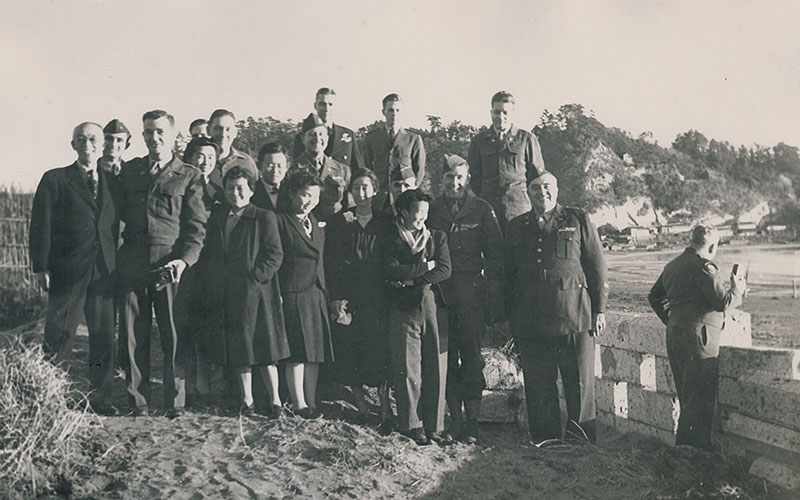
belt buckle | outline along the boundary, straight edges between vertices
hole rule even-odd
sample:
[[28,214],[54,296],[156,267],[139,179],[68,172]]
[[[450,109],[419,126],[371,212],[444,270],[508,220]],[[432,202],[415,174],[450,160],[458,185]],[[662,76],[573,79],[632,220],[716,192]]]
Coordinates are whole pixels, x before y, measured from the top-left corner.
[[543,281],[547,279],[547,270],[545,269],[541,269],[539,272],[539,279]]

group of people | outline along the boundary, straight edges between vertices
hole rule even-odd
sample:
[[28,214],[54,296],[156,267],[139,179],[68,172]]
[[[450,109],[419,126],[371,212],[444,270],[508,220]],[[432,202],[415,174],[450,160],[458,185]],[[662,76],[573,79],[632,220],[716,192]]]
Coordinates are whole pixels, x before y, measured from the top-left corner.
[[[401,126],[402,98],[390,93],[381,102],[385,122],[359,142],[352,130],[332,121],[336,92],[321,87],[296,139],[292,155],[276,141],[262,145],[255,160],[232,146],[238,132],[233,112],[221,109],[190,125],[192,137],[181,158],[175,153],[175,119],[164,110],[149,111],[141,117],[147,156],[122,161],[132,133],[119,119],[102,126],[88,121],[73,129],[72,146],[78,156],[74,164],[45,172],[36,191],[31,218],[30,251],[32,266],[49,297],[43,347],[56,364],[69,358],[77,326],[84,315],[89,331],[89,363],[93,410],[108,415],[119,413],[112,403],[118,314],[119,343],[131,414],[148,416],[151,399],[150,343],[153,312],[157,321],[163,360],[164,405],[170,418],[180,415],[187,404],[202,406],[209,402],[211,365],[223,366],[228,380],[236,381],[241,413],[292,414],[311,419],[320,417],[316,387],[319,377],[351,387],[360,421],[369,415],[363,386],[378,387],[382,432],[398,429],[420,445],[462,438],[475,444],[484,381],[481,341],[486,325],[508,320],[520,353],[532,441],[563,437],[556,379],[561,373],[567,405],[566,435],[595,441],[594,342],[605,326],[608,279],[598,232],[584,211],[558,204],[558,179],[546,170],[536,136],[513,125],[514,96],[500,91],[491,98],[491,126],[473,138],[467,159],[447,154],[442,175],[443,192],[436,199],[419,189],[425,174],[425,147],[420,136]],[[253,371],[266,389],[265,401],[253,389]],[[397,417],[390,404],[389,388],[394,387]],[[445,429],[445,407],[451,416]]]

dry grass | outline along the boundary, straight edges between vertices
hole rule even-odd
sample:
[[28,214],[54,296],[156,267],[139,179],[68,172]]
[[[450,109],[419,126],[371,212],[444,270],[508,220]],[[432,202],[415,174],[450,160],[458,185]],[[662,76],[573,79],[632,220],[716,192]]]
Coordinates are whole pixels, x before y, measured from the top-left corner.
[[[93,431],[91,418],[86,412],[85,398],[78,396],[77,405],[67,374],[47,361],[38,346],[25,345],[21,340],[7,340],[0,352],[0,497],[37,495],[44,492],[69,493],[72,478],[80,468],[88,463],[99,435]],[[83,410],[71,409],[77,406]]]

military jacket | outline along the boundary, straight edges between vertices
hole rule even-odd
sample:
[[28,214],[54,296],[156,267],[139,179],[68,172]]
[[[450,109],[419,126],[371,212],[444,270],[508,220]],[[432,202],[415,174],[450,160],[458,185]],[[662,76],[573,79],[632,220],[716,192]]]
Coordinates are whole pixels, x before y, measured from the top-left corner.
[[651,290],[648,298],[652,308],[665,324],[682,327],[693,327],[699,324],[705,324],[722,329],[724,322],[724,312],[735,307],[741,303],[741,296],[731,289],[727,289],[716,265],[711,261],[700,257],[694,249],[689,247],[680,255],[667,264]]
[[204,190],[200,172],[176,157],[164,167],[154,180],[149,173],[150,163],[146,156],[128,162],[120,175],[120,203],[121,219],[125,224],[123,235],[124,243],[138,246],[155,245],[172,247],[170,253],[172,257],[182,259],[189,265],[193,265],[198,259],[205,235],[205,225],[208,215],[203,202]]
[[502,221],[510,220],[531,210],[531,204],[527,192],[527,181],[545,169],[540,146],[536,137],[531,133],[512,126],[501,141],[493,128],[481,132],[472,139],[468,156],[472,188],[477,195],[491,204]]
[[333,214],[337,213],[349,205],[348,189],[351,177],[351,172],[349,167],[325,155],[322,167],[318,169],[315,159],[308,157],[307,152],[295,159],[289,172],[299,169],[306,169],[318,174],[323,183],[318,206],[313,210],[318,219],[324,221]]
[[223,178],[225,173],[236,165],[247,170],[252,174],[256,180],[260,176],[255,163],[251,156],[232,147],[227,158],[218,160],[215,170],[219,170],[220,178],[219,184],[222,185],[221,179]]
[[488,279],[497,280],[501,279],[503,266],[503,245],[502,234],[494,211],[490,205],[469,190],[464,196],[459,212],[453,214],[447,199],[443,196],[432,202],[427,223],[428,227],[446,232],[448,236],[448,244],[453,273],[464,273],[479,274],[483,271]]
[[400,128],[395,134],[394,140],[390,140],[384,124],[371,131],[366,135],[363,146],[364,167],[374,171],[379,181],[379,192],[384,193],[388,191],[391,176],[390,159],[393,155],[397,157],[400,164],[410,165],[416,177],[417,186],[421,186],[425,175],[426,159],[426,153],[423,140],[419,135],[404,128]]
[[518,217],[509,222],[506,230],[505,247],[506,252],[505,267],[507,309],[511,314],[511,328],[515,337],[532,337],[578,333],[593,329],[592,314],[604,312],[608,296],[607,271],[600,240],[596,229],[584,211],[557,205],[541,230],[538,224],[536,214],[532,211]]

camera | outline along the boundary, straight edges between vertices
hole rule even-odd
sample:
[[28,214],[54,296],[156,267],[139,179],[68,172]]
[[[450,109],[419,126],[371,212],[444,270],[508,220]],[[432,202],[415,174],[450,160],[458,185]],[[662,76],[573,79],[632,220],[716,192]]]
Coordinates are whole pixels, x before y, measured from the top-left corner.
[[177,281],[177,267],[167,265],[162,267],[157,268],[151,271],[156,290],[159,291],[163,289],[167,286]]

